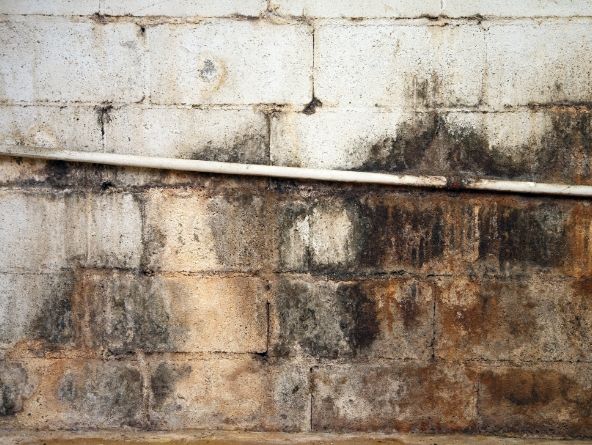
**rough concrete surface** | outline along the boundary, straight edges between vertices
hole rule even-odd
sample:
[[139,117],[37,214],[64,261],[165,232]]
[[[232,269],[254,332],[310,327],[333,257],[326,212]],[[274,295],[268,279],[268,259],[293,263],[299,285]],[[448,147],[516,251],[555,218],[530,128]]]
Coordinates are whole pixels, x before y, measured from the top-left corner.
[[[523,444],[592,438],[592,204],[585,199],[425,190],[200,174],[0,157],[0,443],[284,443]],[[542,1],[414,0],[169,0],[0,0],[0,144],[48,150],[70,150],[299,167],[448,176],[456,181],[479,177],[592,185],[592,2],[588,0]]]

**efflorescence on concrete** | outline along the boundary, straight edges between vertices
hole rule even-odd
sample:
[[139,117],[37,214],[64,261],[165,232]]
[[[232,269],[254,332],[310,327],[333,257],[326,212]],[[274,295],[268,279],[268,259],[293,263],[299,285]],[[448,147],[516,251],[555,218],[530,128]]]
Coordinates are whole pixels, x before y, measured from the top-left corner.
[[[393,432],[592,437],[592,241],[592,204],[586,200],[497,194],[430,191],[159,171],[2,158],[0,164],[0,430],[156,430],[211,429],[296,432]],[[396,1],[342,2],[297,0],[161,2],[22,1],[0,5],[0,144],[302,167],[439,175],[462,179],[489,178],[592,184],[591,8],[587,1],[557,2]]]

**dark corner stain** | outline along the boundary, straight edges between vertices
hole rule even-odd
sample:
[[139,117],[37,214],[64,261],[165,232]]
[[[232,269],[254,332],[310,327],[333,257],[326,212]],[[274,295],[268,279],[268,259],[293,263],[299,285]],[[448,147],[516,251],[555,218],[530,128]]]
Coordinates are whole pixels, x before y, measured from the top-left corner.
[[187,376],[191,373],[191,367],[189,364],[181,365],[175,365],[168,363],[160,363],[150,378],[150,385],[156,406],[161,407],[164,402],[173,392],[177,381]]
[[19,364],[4,363],[0,363],[0,417],[13,416],[22,411],[24,401],[30,395],[31,389],[28,382],[28,376],[27,372],[23,366]]
[[317,108],[322,107],[322,103],[318,98],[314,97],[313,97],[311,101],[306,105],[302,112],[307,115],[311,115],[315,113]]
[[377,316],[377,310],[375,301],[373,297],[367,293],[366,287],[359,283],[353,284],[340,284],[337,289],[337,303],[340,310],[340,318],[339,325],[354,355],[356,355],[371,346],[379,333],[379,322]]
[[397,303],[400,313],[402,314],[404,327],[407,329],[410,329],[416,326],[419,313],[418,294],[418,290],[417,283],[413,282],[410,286],[405,296]]
[[479,217],[479,257],[484,260],[496,254],[500,267],[504,268],[514,263],[528,263],[544,267],[559,266],[563,264],[568,254],[567,215],[564,209],[558,205],[547,203],[523,208],[501,205],[482,209]]
[[109,16],[97,12],[90,16],[91,20],[96,23],[99,24],[103,25],[108,23],[109,21]]
[[115,186],[114,185],[112,181],[102,181],[100,185],[101,192],[102,191],[106,191],[111,188]]
[[74,290],[74,285],[71,275],[67,277],[51,286],[49,290],[49,294],[44,301],[38,313],[30,325],[31,336],[46,342],[49,347],[55,347],[70,343],[75,336],[72,311],[72,297]]

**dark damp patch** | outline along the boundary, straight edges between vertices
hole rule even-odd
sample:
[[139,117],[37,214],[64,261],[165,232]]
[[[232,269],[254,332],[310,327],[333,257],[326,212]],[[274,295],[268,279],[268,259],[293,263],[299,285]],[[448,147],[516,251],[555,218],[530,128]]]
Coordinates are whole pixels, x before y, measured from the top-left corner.
[[147,226],[145,222],[146,220],[145,213],[142,206],[139,207],[141,208],[142,220],[144,225],[142,233],[142,252],[140,262],[140,269],[147,275],[152,275],[154,268],[159,266],[159,261],[166,245],[167,239],[165,234],[158,228],[152,225]]
[[46,176],[46,180],[50,185],[55,187],[59,187],[67,185],[70,181],[70,177],[71,171],[70,164],[64,161],[58,160],[47,160],[44,169],[44,173]]
[[[511,368],[498,371],[484,371],[480,377],[480,405],[484,414],[483,430],[487,431],[547,434],[589,435],[591,431],[589,419],[592,414],[592,396],[587,389],[572,378],[554,369],[529,369]],[[572,412],[568,419],[559,417],[559,412]]]
[[317,108],[322,107],[322,103],[318,98],[314,97],[313,97],[311,101],[306,105],[302,112],[307,115],[311,115],[315,113]]
[[591,178],[592,146],[592,111],[578,112],[563,111],[550,113],[552,126],[550,131],[544,136],[541,142],[542,150],[538,157],[538,167],[540,176],[550,179],[561,181],[589,182]]
[[362,353],[370,347],[378,336],[379,330],[375,299],[369,292],[367,287],[361,284],[343,283],[336,285],[330,282],[309,283],[295,280],[282,280],[277,287],[276,302],[279,321],[279,334],[278,343],[272,351],[277,355],[291,355],[295,353],[295,346],[300,346],[306,353],[315,357],[332,358],[354,356]]
[[143,407],[143,382],[141,374],[138,369],[130,365],[116,362],[92,362],[79,373],[67,373],[62,379],[58,387],[57,394],[60,400],[68,403],[75,409],[92,416],[93,422],[135,426],[141,426],[141,418]]
[[176,382],[181,379],[187,376],[191,373],[191,366],[187,364],[181,366],[168,363],[160,363],[156,369],[152,374],[150,378],[150,385],[154,402],[157,407],[161,407],[166,400],[168,398],[173,394]]
[[[511,179],[584,182],[590,180],[592,165],[592,114],[588,111],[553,110],[547,112],[551,119],[551,126],[540,139],[521,146],[491,146],[486,134],[480,127],[449,123],[446,113],[430,112],[416,114],[410,119],[400,124],[396,137],[386,137],[371,143],[367,161],[355,170],[435,174],[463,177],[491,177]],[[430,94],[426,87],[417,86],[417,96],[420,100]],[[509,152],[521,153],[520,158],[513,158]]]
[[290,355],[294,353],[293,346],[298,345],[307,353],[313,356],[335,358],[345,351],[342,343],[343,335],[336,321],[334,312],[326,300],[332,290],[328,288],[316,290],[312,284],[298,281],[282,280],[278,285],[276,291],[276,301],[280,327],[279,340],[273,352],[278,355]]
[[189,159],[221,162],[244,163],[264,164],[268,163],[268,134],[255,132],[254,133],[237,136],[231,143],[226,146],[220,146],[209,142],[195,150],[190,154]]
[[418,115],[411,121],[402,123],[400,128],[395,138],[389,137],[379,140],[371,146],[368,160],[357,170],[363,171],[378,171],[397,172],[421,169],[423,161],[434,142],[438,133],[441,120],[436,113]]
[[209,215],[208,222],[214,236],[214,245],[217,257],[221,264],[228,268],[234,269],[245,268],[260,268],[267,260],[266,240],[269,236],[265,222],[266,214],[264,204],[264,200],[259,198],[257,193],[252,190],[247,190],[243,192],[218,195],[209,200],[207,206]]
[[567,230],[566,226],[567,216],[564,209],[554,204],[543,204],[535,207],[519,208],[507,206],[501,204],[493,207],[484,207],[479,215],[479,256],[480,260],[486,260],[492,256],[497,257],[499,266],[503,268],[516,263],[527,263],[544,267],[562,266],[568,254]]
[[0,417],[13,416],[22,411],[24,401],[30,396],[31,390],[28,380],[28,376],[27,372],[23,366],[19,364],[0,363]]
[[[310,247],[307,239],[293,239],[297,235],[293,233],[298,224],[304,222],[309,213],[310,207],[304,203],[294,202],[290,202],[283,207],[279,216],[279,253],[280,269],[283,271],[305,271],[309,268],[311,261],[311,254]],[[302,256],[298,259],[292,258],[296,252],[301,252]],[[303,245],[295,245],[300,241]]]
[[362,213],[364,221],[363,245],[360,249],[360,265],[365,268],[371,268],[398,265],[410,265],[419,268],[435,260],[441,259],[444,253],[445,242],[444,237],[444,215],[442,209],[436,206],[428,208],[388,205],[379,202],[372,205],[365,205]]
[[57,282],[49,286],[48,291],[48,295],[44,300],[42,305],[36,316],[33,320],[29,328],[31,337],[42,340],[52,347],[70,343],[74,337],[74,328],[72,310],[72,295],[74,287],[71,275],[66,275]]
[[379,331],[379,323],[377,318],[376,303],[373,296],[367,294],[366,288],[359,283],[353,284],[340,284],[337,289],[337,302],[340,309],[340,318],[339,325],[351,350],[355,355],[367,349],[371,346],[378,335]]
[[141,275],[129,274],[120,274],[116,276],[108,274],[101,275],[88,284],[88,288],[84,290],[91,297],[90,312],[90,318],[97,321],[91,325],[93,336],[93,343],[105,349],[111,354],[125,354],[140,350],[150,352],[172,350],[170,334],[170,317],[164,299],[163,291],[154,278]]
[[403,319],[403,323],[406,329],[410,329],[416,326],[418,321],[417,319],[419,315],[420,310],[418,302],[418,290],[417,283],[413,282],[408,288],[406,293],[397,304]]

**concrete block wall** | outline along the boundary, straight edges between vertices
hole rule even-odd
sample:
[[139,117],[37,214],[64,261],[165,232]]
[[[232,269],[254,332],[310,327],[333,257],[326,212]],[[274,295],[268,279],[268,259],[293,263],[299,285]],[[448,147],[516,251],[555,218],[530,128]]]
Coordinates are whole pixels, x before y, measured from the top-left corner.
[[[371,431],[456,432],[592,437],[592,284],[592,206],[586,200],[437,192],[206,175],[0,158],[0,429],[230,429],[280,431]],[[592,1],[554,1],[262,0],[128,1],[0,0],[0,144],[101,152],[338,169],[441,174],[592,184]]]

